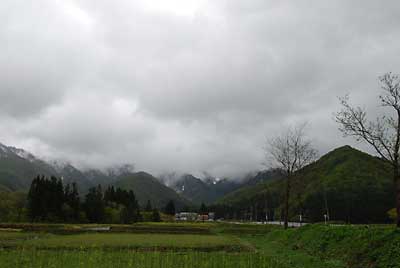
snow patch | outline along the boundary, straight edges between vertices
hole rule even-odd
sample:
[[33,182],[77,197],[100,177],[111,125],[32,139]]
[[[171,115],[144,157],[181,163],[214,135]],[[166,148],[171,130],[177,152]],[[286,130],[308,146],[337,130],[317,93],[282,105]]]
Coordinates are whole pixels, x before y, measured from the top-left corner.
[[2,152],[1,155],[7,157],[11,155],[16,155],[21,158],[25,159],[31,162],[35,161],[36,159],[32,154],[22,149],[4,145],[0,143],[0,151]]
[[133,173],[135,170],[134,165],[128,164],[124,164],[122,165],[116,166],[108,168],[105,171],[106,174],[111,177],[117,177],[121,175],[129,173]]
[[35,157],[31,154],[28,152],[21,149],[16,149],[14,152],[20,157],[27,160],[31,162],[35,160]]
[[48,163],[58,172],[61,172],[62,171],[66,168],[70,166],[70,163],[66,161],[62,160],[53,160]]

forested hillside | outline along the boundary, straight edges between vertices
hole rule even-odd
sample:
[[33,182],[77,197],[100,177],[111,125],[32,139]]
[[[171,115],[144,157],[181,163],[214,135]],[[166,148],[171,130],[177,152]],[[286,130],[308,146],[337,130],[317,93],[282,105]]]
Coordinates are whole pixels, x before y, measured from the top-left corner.
[[144,172],[132,172],[133,168],[127,165],[111,168],[105,171],[98,170],[94,169],[85,171],[81,171],[70,164],[56,161],[47,162],[40,159],[25,150],[9,146],[4,145],[0,143],[0,191],[19,191],[26,192],[28,191],[32,181],[37,175],[49,176],[55,176],[62,179],[65,184],[76,182],[81,196],[83,197],[87,192],[89,188],[94,187],[101,183],[104,188],[109,185],[113,185],[128,190],[133,190],[137,196],[140,205],[145,206],[149,199],[154,207],[163,208],[170,200],[174,201],[177,208],[180,209],[192,205],[189,201],[179,195],[173,190],[160,183],[156,178],[149,174]]
[[136,173],[131,173],[123,174],[118,178],[114,184],[115,186],[125,190],[133,190],[141,206],[145,206],[147,201],[150,200],[154,206],[160,208],[164,208],[168,201],[173,200],[177,209],[184,209],[182,208],[192,205],[189,201],[179,195],[173,190],[162,184],[153,176],[145,172],[138,172]]
[[[301,213],[304,219],[314,222],[324,220],[324,213],[333,221],[341,221],[354,223],[363,222],[386,222],[390,220],[387,213],[393,206],[394,195],[392,178],[389,166],[378,158],[352,148],[348,145],[334,150],[322,157],[314,163],[297,172],[293,180],[292,194],[290,199],[291,207],[290,216],[292,220],[298,220]],[[269,219],[279,220],[283,203],[282,192],[284,185],[282,180],[245,187],[225,196],[216,203],[216,209],[220,212],[222,217],[230,217],[263,220],[268,212]]]

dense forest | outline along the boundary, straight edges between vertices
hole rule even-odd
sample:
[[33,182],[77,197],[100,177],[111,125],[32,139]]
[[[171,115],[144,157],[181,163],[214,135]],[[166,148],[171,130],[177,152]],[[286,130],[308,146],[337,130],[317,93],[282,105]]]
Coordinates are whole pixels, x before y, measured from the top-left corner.
[[[68,184],[64,185],[61,179],[54,177],[37,176],[32,182],[28,194],[17,192],[0,192],[0,221],[4,222],[8,221],[53,222],[78,223],[123,223],[127,224],[144,220],[149,221],[161,221],[159,209],[155,207],[153,208],[149,199],[146,207],[141,209],[133,191],[109,186],[103,190],[101,185],[90,188],[86,195],[81,199],[78,188],[76,183]],[[171,199],[162,210],[171,214],[171,205],[173,210],[172,214],[175,213],[174,203]]]

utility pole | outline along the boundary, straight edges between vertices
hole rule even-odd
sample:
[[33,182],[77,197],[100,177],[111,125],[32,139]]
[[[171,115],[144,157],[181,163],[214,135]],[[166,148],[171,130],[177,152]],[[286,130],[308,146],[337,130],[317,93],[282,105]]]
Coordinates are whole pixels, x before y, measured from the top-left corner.
[[325,184],[323,184],[324,193],[324,197],[325,211],[325,215],[324,217],[326,218],[325,221],[328,220],[329,222],[330,218],[329,213],[328,202],[326,188]]
[[265,196],[265,218],[267,225],[268,223],[268,203],[267,196]]
[[258,204],[256,201],[255,205],[254,210],[255,221],[257,222],[258,220],[258,207],[257,209]]

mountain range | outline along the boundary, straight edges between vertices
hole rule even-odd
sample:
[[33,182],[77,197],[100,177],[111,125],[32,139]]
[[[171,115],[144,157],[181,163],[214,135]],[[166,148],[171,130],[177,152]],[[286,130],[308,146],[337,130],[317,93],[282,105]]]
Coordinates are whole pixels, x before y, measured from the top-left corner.
[[210,176],[202,179],[196,177],[190,174],[185,174],[174,180],[174,182],[169,186],[187,199],[198,205],[202,203],[211,204],[226,195],[234,191],[244,187],[282,178],[282,173],[277,168],[264,171],[250,173],[242,177],[234,179],[229,179],[225,178],[221,179]]
[[[144,206],[149,199],[154,206],[161,208],[170,200],[174,200],[177,208],[197,207],[202,203],[213,206],[216,210],[220,207],[228,208],[237,215],[248,215],[249,211],[254,214],[254,218],[265,217],[265,210],[271,218],[279,219],[283,204],[284,174],[278,169],[274,169],[251,173],[236,179],[221,179],[208,176],[200,179],[190,174],[177,175],[176,173],[165,174],[157,178],[147,172],[135,172],[132,166],[126,165],[105,170],[93,169],[82,171],[68,163],[57,161],[47,162],[38,158],[22,149],[4,145],[0,143],[0,191],[27,191],[33,178],[39,174],[49,176],[53,175],[62,178],[65,183],[76,182],[82,195],[91,187],[101,184],[105,187],[111,185],[135,192],[140,204]],[[357,150],[349,146],[343,146],[328,153],[315,162],[299,171],[293,177],[291,199],[291,214],[294,220],[301,214],[311,221],[322,221],[325,214],[329,214],[330,219],[351,222],[384,222],[388,220],[387,211],[394,207],[394,192],[390,166],[378,158]],[[220,215],[226,219],[228,215]]]
[[234,181],[231,181],[224,179],[221,180],[208,178],[204,180],[197,178],[190,174],[186,174],[181,176],[178,180],[173,183],[170,187],[183,196],[194,203],[198,205],[202,203],[208,204],[212,203],[227,193],[237,189],[240,187],[240,184]]
[[232,179],[222,178],[224,179],[215,178],[209,175],[201,179],[189,174],[178,175],[177,173],[170,173],[162,175],[157,178],[146,172],[135,172],[132,165],[123,165],[103,170],[96,169],[80,170],[69,163],[64,161],[45,161],[22,149],[4,145],[0,143],[0,190],[16,191],[18,190],[27,191],[33,178],[38,175],[53,176],[59,177],[63,179],[64,183],[69,183],[76,182],[82,195],[86,193],[89,188],[100,184],[105,187],[108,185],[114,185],[121,188],[134,191],[141,205],[145,205],[148,199],[156,206],[161,206],[169,200],[174,200],[178,208],[198,206],[202,203],[211,204],[227,194],[245,186],[257,184],[261,182],[279,177],[279,172],[273,170],[269,171],[256,172],[250,173],[243,177]]
[[191,202],[179,195],[173,190],[164,185],[158,180],[150,174],[143,172],[134,172],[133,167],[129,165],[124,165],[108,169],[104,171],[95,169],[82,171],[67,162],[55,161],[45,161],[38,158],[25,150],[5,145],[0,143],[0,191],[28,191],[32,180],[36,175],[53,176],[61,178],[65,184],[75,182],[77,183],[81,195],[85,194],[89,188],[101,184],[104,188],[108,185],[113,185],[128,190],[133,190],[140,204],[144,206],[149,199],[156,206],[160,208],[164,206],[169,200],[173,200],[177,208],[182,208],[191,205]]

